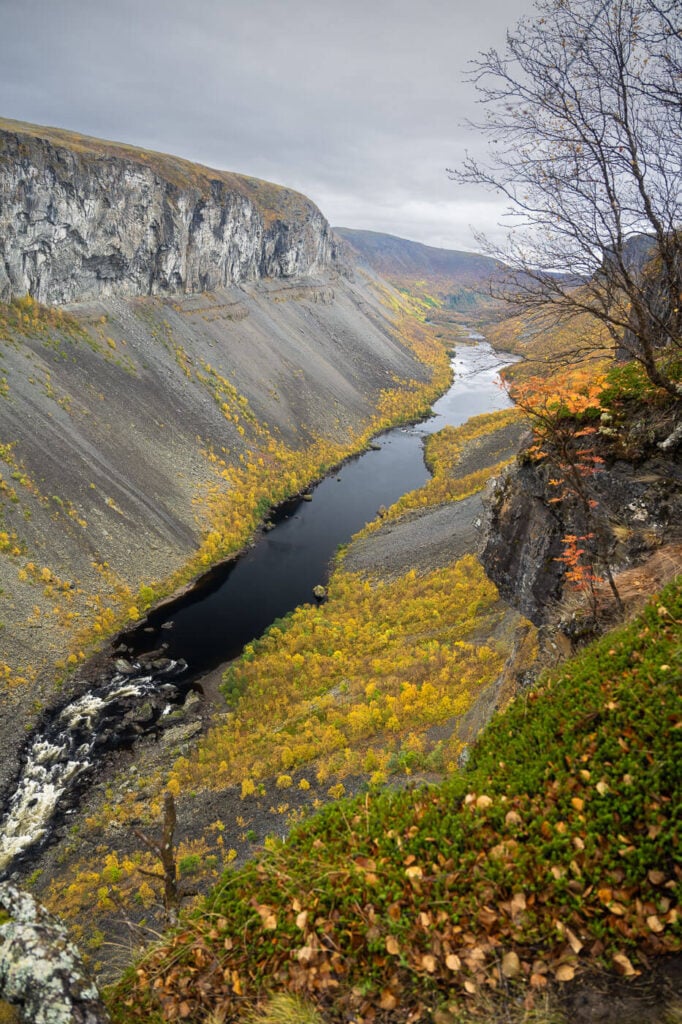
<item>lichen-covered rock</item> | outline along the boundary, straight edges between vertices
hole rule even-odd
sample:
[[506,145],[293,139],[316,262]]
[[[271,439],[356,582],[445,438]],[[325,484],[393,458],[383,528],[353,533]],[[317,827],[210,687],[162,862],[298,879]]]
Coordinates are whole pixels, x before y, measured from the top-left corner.
[[25,1024],[107,1024],[109,1019],[95,986],[87,977],[84,966],[77,949],[69,940],[65,927],[32,897],[9,883],[1,883],[0,888],[0,1000],[17,1007]]

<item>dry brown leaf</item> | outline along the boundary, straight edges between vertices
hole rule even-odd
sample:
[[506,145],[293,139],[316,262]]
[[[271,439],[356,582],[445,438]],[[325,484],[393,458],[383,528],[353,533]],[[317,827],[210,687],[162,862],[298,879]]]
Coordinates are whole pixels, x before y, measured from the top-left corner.
[[275,930],[277,927],[277,917],[273,910],[273,908],[267,905],[258,905],[256,908],[262,922],[263,927],[267,930]]
[[584,808],[584,800],[579,797],[573,797],[571,800],[571,804],[577,811],[581,812]]
[[387,952],[391,955],[399,955],[400,951],[400,947],[398,941],[394,935],[390,935],[386,937],[385,943]]
[[521,892],[513,894],[510,904],[512,918],[515,918],[519,914],[526,911],[527,907],[527,901],[524,893]]
[[296,918],[296,925],[300,930],[304,930],[307,924],[308,916],[308,911],[301,911]]
[[376,872],[376,865],[375,860],[361,856],[359,856],[353,859],[357,868],[362,871]]
[[639,973],[635,969],[627,956],[623,954],[615,954],[613,957],[613,963],[618,973],[626,977],[634,976]]
[[379,1003],[381,1009],[388,1010],[392,1010],[396,1008],[398,1004],[398,1000],[394,994],[390,989],[386,988],[382,990]]
[[470,979],[466,979],[464,982],[464,988],[467,993],[471,995],[475,994],[477,990],[476,984]]
[[433,1018],[434,1024],[457,1024],[457,1019],[453,1013],[446,1009],[438,1008],[433,1013]]
[[503,956],[501,968],[504,976],[510,979],[515,977],[520,973],[521,967],[520,959],[515,951],[509,951]]
[[429,954],[424,954],[421,959],[421,965],[427,972],[432,973],[436,972],[437,963],[436,959],[433,955]]
[[562,982],[572,981],[575,976],[575,969],[569,964],[560,964],[555,971],[555,977],[557,981]]
[[564,927],[565,935],[573,951],[577,956],[583,948],[583,944],[580,940],[570,928]]
[[649,929],[654,933],[658,934],[664,931],[664,925],[656,915],[651,915],[647,917],[646,922]]
[[484,928],[488,929],[498,922],[498,914],[491,908],[487,906],[483,906],[479,911],[477,915],[478,920]]
[[648,879],[652,885],[658,886],[662,885],[666,881],[666,877],[665,873],[659,870],[653,869],[648,872]]
[[493,802],[492,798],[484,794],[481,795],[476,798],[476,807],[480,810],[484,810],[490,806],[491,806]]
[[410,881],[419,879],[423,877],[423,872],[422,868],[418,865],[412,865],[406,869],[405,874]]
[[460,958],[455,954],[449,954],[446,958],[445,962],[448,969],[454,972],[459,971],[462,965]]
[[530,983],[532,988],[540,989],[544,988],[548,985],[547,979],[544,974],[532,973],[530,979]]

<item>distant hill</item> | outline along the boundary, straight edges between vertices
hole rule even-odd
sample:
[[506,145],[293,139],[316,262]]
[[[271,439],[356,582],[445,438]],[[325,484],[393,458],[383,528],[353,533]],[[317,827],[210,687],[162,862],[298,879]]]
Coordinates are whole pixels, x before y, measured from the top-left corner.
[[335,227],[333,232],[351,246],[358,258],[395,285],[421,294],[429,293],[444,301],[446,306],[468,321],[499,314],[500,303],[489,295],[489,280],[499,276],[504,269],[504,264],[489,257],[470,252],[438,248],[384,233],[340,227]]
[[492,258],[469,252],[437,248],[391,235],[372,231],[335,227],[334,232],[348,242],[367,263],[383,276],[394,277],[449,279],[468,286],[479,285],[502,268],[502,264]]

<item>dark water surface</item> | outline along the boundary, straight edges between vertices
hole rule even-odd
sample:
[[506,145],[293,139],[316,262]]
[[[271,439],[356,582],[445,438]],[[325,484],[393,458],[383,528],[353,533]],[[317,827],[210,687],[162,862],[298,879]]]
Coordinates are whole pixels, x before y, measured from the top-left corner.
[[[330,564],[336,549],[374,517],[382,504],[387,507],[408,491],[421,487],[430,476],[423,460],[424,437],[449,425],[460,425],[473,415],[507,407],[510,403],[499,383],[498,370],[515,358],[495,353],[486,342],[460,347],[452,363],[456,378],[448,392],[434,405],[434,416],[413,427],[393,429],[378,439],[380,450],[371,450],[345,463],[338,472],[320,482],[312,492],[313,501],[298,499],[283,505],[272,518],[275,528],[261,536],[255,546],[236,561],[213,571],[188,595],[148,616],[145,633],[138,631],[127,638],[137,655],[166,643],[168,657],[186,659],[190,677],[201,675],[239,654],[244,645],[260,635],[274,621],[300,604],[313,601],[313,587],[327,582]],[[172,628],[161,628],[171,620]]]

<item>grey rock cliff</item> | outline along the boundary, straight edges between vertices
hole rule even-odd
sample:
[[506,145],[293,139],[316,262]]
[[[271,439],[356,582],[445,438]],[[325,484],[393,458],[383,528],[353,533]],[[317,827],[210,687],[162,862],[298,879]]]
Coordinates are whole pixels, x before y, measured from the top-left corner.
[[0,121],[0,300],[29,294],[43,303],[62,303],[103,297],[200,292],[245,281],[317,274],[334,267],[336,242],[327,222],[314,204],[296,192],[253,179],[200,167],[178,159],[14,122]]

